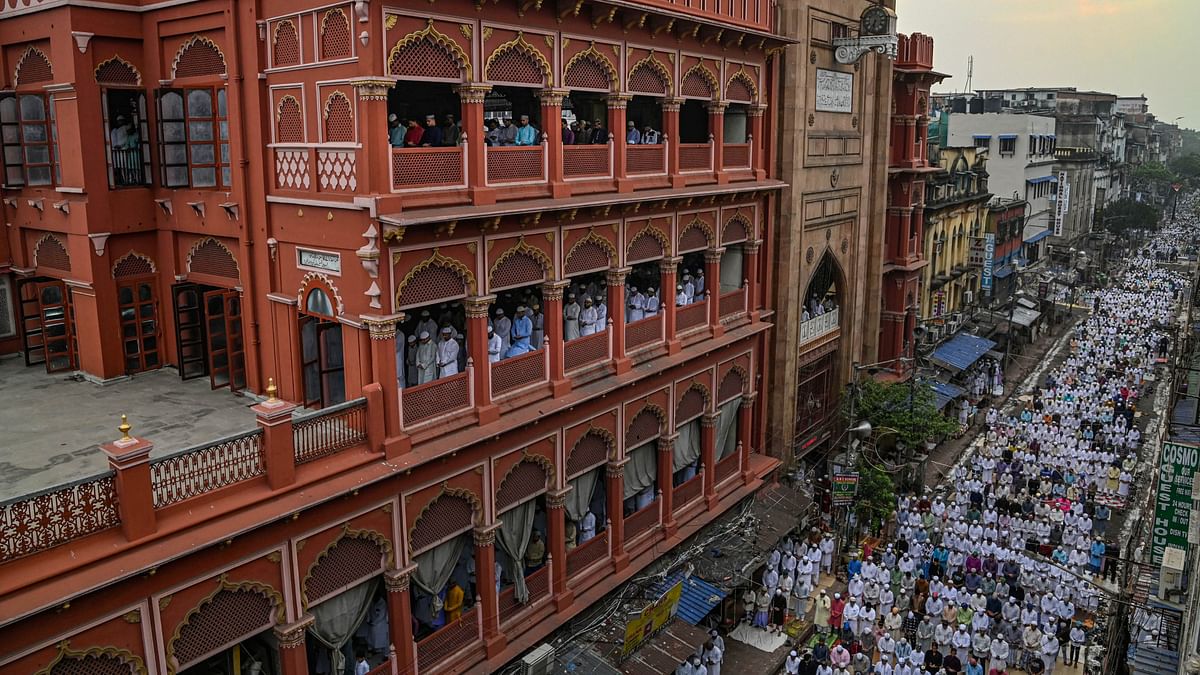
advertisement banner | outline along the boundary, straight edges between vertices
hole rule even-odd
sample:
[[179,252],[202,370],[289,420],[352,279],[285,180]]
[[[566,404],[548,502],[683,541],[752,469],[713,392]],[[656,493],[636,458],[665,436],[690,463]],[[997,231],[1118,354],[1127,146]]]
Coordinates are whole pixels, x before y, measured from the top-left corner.
[[990,296],[993,288],[993,269],[995,250],[995,233],[986,233],[985,238],[984,247],[983,266],[980,279],[980,287],[986,296]]
[[985,241],[984,237],[975,237],[973,236],[969,238],[970,247],[968,253],[968,264],[972,266],[982,267],[984,260],[984,251]]
[[1063,227],[1066,213],[1068,207],[1069,191],[1067,180],[1067,173],[1064,171],[1059,171],[1058,178],[1054,222],[1054,236],[1061,237],[1063,233]]
[[636,617],[629,620],[627,624],[621,655],[621,659],[626,658],[632,654],[666,625],[676,614],[681,596],[684,580],[682,579],[669,589],[654,603],[648,606]]
[[832,506],[845,506],[853,503],[857,492],[859,478],[858,474],[834,474],[832,484]]
[[1169,546],[1187,550],[1189,529],[1191,515],[1193,479],[1200,464],[1200,447],[1181,443],[1163,442],[1156,494],[1152,544],[1152,563],[1160,564],[1165,549]]

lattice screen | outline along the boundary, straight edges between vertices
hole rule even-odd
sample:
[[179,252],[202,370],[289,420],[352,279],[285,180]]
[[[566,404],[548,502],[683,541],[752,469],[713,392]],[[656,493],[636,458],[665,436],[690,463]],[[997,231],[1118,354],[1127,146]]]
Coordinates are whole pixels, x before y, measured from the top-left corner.
[[228,250],[213,239],[208,239],[195,249],[191,255],[188,270],[194,272],[236,279],[240,277],[237,262]]
[[602,246],[592,241],[586,241],[570,252],[564,267],[566,275],[574,275],[589,271],[604,269],[610,266],[609,254]]
[[473,508],[470,502],[461,496],[443,494],[421,514],[411,532],[409,542],[410,550],[415,554],[457,532],[473,526]]
[[300,45],[297,31],[294,22],[286,19],[281,21],[276,25],[273,38],[272,65],[276,67],[293,65],[301,63]]
[[520,49],[511,48],[499,55],[489,64],[486,76],[490,80],[495,81],[541,85],[545,84],[545,75],[539,62],[530,54]]
[[506,258],[492,274],[491,287],[496,288],[516,287],[544,282],[545,274],[541,263],[533,257],[523,252],[517,252]]
[[660,431],[660,420],[650,409],[644,409],[637,414],[627,431],[625,444],[627,448],[634,448],[659,435]]
[[321,53],[324,60],[352,57],[350,26],[349,21],[344,11],[338,7],[326,13],[322,21],[321,40]]
[[89,655],[81,657],[67,657],[55,665],[50,671],[49,675],[134,675],[135,671],[132,665],[127,663],[118,657],[110,655]]
[[744,80],[739,77],[728,83],[726,90],[726,99],[731,101],[750,102],[753,98],[753,94],[750,88]]
[[627,89],[632,92],[665,95],[668,91],[668,83],[662,75],[654,69],[646,65],[640,65],[629,75]]
[[705,402],[703,394],[695,388],[689,388],[677,405],[676,412],[675,421],[677,425],[683,421],[688,420],[702,414],[705,410]]
[[600,435],[588,432],[576,444],[568,457],[566,469],[568,475],[574,475],[607,460],[609,452],[608,444]]
[[718,390],[718,400],[723,402],[743,394],[743,385],[741,377],[737,371],[731,369],[722,380]]
[[178,637],[173,643],[173,653],[178,664],[182,667],[224,646],[257,634],[274,623],[272,600],[260,593],[250,590],[221,590],[206,604],[179,630]]
[[35,265],[41,267],[46,267],[66,271],[71,271],[70,256],[62,242],[58,237],[48,236],[39,241],[34,253]]
[[406,282],[400,293],[399,302],[401,307],[419,306],[461,297],[465,294],[466,282],[454,269],[438,265],[433,265],[423,269]]
[[102,84],[133,87],[139,85],[141,80],[139,73],[130,64],[115,58],[104,62],[97,69],[95,73],[95,79],[97,83]]
[[302,143],[304,139],[304,132],[303,121],[300,104],[293,96],[288,95],[283,97],[278,103],[276,126],[276,141],[280,143]]
[[564,75],[564,84],[571,88],[609,89],[611,84],[610,78],[606,69],[596,61],[596,57],[587,56],[575,62]]
[[659,258],[663,256],[663,248],[660,242],[654,237],[649,234],[641,234],[630,246],[627,255],[628,261],[641,261]]
[[310,603],[354,584],[383,570],[385,553],[377,543],[365,537],[344,537],[328,552],[312,570],[305,584],[305,593]]
[[355,137],[354,118],[350,102],[346,95],[340,91],[334,91],[327,99],[324,112],[325,142],[353,142]]
[[23,56],[15,76],[14,84],[23,85],[39,82],[51,81],[53,77],[52,66],[44,53],[37,49],[31,47]]
[[722,234],[722,244],[744,241],[748,238],[748,233],[746,225],[740,218],[735,218],[727,223]]
[[146,257],[139,255],[130,254],[120,259],[114,267],[113,274],[113,278],[118,279],[153,274],[155,270],[152,262]]
[[449,51],[426,38],[401,48],[393,53],[389,62],[389,71],[391,75],[403,77],[416,76],[460,80],[462,76],[462,67]]
[[692,251],[706,248],[708,244],[707,238],[704,232],[700,227],[694,226],[690,226],[685,229],[679,240],[679,251],[682,252]]
[[681,84],[681,94],[685,96],[704,98],[711,98],[713,94],[712,88],[709,82],[698,72],[692,70],[683,80]]
[[497,493],[496,502],[496,510],[501,510],[530,496],[546,489],[548,477],[544,469],[536,463],[528,461],[520,461],[504,479]]
[[222,54],[213,44],[203,40],[196,39],[185,47],[175,66],[174,77],[192,77],[197,76],[220,75],[226,73],[226,65]]

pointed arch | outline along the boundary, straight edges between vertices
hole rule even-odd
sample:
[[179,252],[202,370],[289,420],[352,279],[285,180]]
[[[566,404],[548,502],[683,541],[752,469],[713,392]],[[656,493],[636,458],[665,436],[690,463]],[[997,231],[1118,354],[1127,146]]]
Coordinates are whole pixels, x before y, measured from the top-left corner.
[[648,226],[641,231],[630,241],[626,251],[626,262],[639,262],[671,255],[672,248],[669,237],[656,226]]
[[711,406],[711,394],[708,387],[698,382],[692,382],[679,398],[676,405],[675,420],[676,426],[700,415],[709,410]]
[[52,233],[45,233],[36,243],[33,250],[34,267],[46,267],[66,271],[71,271],[70,255],[63,241],[56,235]]
[[297,307],[304,312],[308,306],[309,293],[316,290],[323,290],[332,300],[332,309],[336,312],[336,316],[342,316],[344,312],[344,303],[339,290],[333,283],[333,279],[323,273],[309,271],[302,279],[297,292]]
[[485,80],[539,86],[553,86],[553,77],[550,64],[544,55],[524,38],[523,33],[519,32],[515,38],[496,47],[485,63],[484,72]]
[[625,448],[634,448],[661,434],[663,429],[667,428],[668,422],[666,413],[660,406],[648,402],[632,419],[626,430],[625,437]]
[[457,299],[476,292],[476,280],[470,269],[460,261],[443,255],[435,248],[430,256],[412,268],[397,286],[395,295],[398,310],[429,304],[433,302]]
[[226,245],[212,237],[205,237],[198,240],[189,251],[186,257],[186,271],[235,279],[240,279],[240,269],[235,255]]
[[304,129],[301,105],[295,97],[289,94],[282,97],[278,103],[276,113],[276,143],[304,143]]
[[340,90],[335,90],[327,97],[323,110],[324,142],[353,142],[355,138],[355,128],[353,107],[350,100],[346,94]]
[[725,96],[726,100],[747,103],[757,100],[758,94],[758,89],[756,84],[753,79],[743,70],[739,70],[730,77],[726,84],[726,91]]
[[699,218],[695,218],[684,227],[680,234],[677,250],[681,253],[699,250],[714,246],[715,242],[713,231],[709,224]]
[[53,81],[53,69],[48,57],[40,49],[29,45],[19,58],[15,67],[13,81],[14,87],[43,82]]
[[646,94],[664,96],[671,92],[672,84],[672,77],[669,69],[652,53],[630,67],[626,88],[631,93]]
[[563,70],[563,82],[566,87],[577,89],[605,90],[610,91],[617,89],[618,77],[616,69],[605,55],[598,51],[593,42],[589,47],[574,55],[567,63]]
[[845,276],[840,264],[831,248],[826,247],[811,275],[805,287],[803,298],[806,308],[808,300],[817,297],[824,297],[832,287],[838,296],[838,305],[842,304],[841,292],[845,285]]
[[302,604],[306,610],[313,604],[357,582],[380,572],[394,563],[394,553],[392,543],[387,537],[376,531],[368,529],[354,529],[345,524],[340,532],[316,557],[310,565],[302,582]]
[[118,279],[153,274],[157,272],[154,262],[149,256],[131,250],[116,260],[112,267],[112,275],[114,279]]
[[223,75],[227,72],[225,58],[219,47],[210,39],[202,35],[196,34],[183,43],[177,51],[172,64],[171,73],[172,79],[184,77]]
[[320,39],[321,60],[329,60],[353,57],[352,48],[352,39],[349,19],[343,9],[338,6],[325,12],[321,22]]
[[720,404],[736,397],[742,395],[748,391],[749,377],[745,370],[739,364],[734,364],[722,379],[718,389],[717,399]]
[[613,264],[617,256],[616,249],[609,240],[597,234],[592,230],[571,247],[564,259],[564,276],[570,276],[609,269]]
[[716,77],[703,63],[697,63],[690,68],[680,80],[680,96],[692,98],[713,99],[718,97],[720,90]]
[[414,77],[461,82],[468,81],[473,77],[470,58],[460,45],[453,39],[437,30],[432,19],[428,19],[428,23],[424,29],[409,34],[398,40],[389,52],[388,61],[389,74],[400,77]]
[[292,19],[283,19],[276,23],[272,37],[272,67],[295,65],[301,63],[301,48],[297,28]]
[[428,503],[415,518],[408,541],[409,555],[414,555],[433,546],[446,539],[481,522],[483,514],[482,503],[478,496],[468,490],[460,488],[453,488],[443,485],[441,492]]
[[193,607],[179,624],[167,644],[168,670],[172,675],[212,653],[272,626],[284,624],[285,618],[285,605],[282,595],[269,585],[253,581],[231,582],[222,574],[216,589]]
[[497,512],[546,490],[550,486],[555,474],[553,463],[545,457],[537,454],[525,454],[522,459],[511,467],[502,478],[496,495],[495,506]]
[[555,278],[552,261],[545,252],[528,244],[522,236],[517,244],[504,251],[497,259],[489,271],[488,290],[523,286]]
[[576,442],[568,455],[566,466],[567,477],[569,478],[615,457],[616,449],[616,443],[613,434],[606,429],[598,427],[590,427]]
[[754,230],[753,224],[742,213],[737,212],[727,220],[722,230],[721,245],[746,241],[752,237]]
[[136,67],[118,55],[114,55],[98,64],[94,70],[94,78],[97,84],[112,86],[137,87],[142,85],[142,76]]
[[69,641],[64,640],[56,645],[57,651],[53,659],[34,675],[65,675],[79,673],[104,673],[114,675],[146,675],[147,670],[143,659],[129,651],[110,646],[104,647],[92,647],[85,650],[71,650]]

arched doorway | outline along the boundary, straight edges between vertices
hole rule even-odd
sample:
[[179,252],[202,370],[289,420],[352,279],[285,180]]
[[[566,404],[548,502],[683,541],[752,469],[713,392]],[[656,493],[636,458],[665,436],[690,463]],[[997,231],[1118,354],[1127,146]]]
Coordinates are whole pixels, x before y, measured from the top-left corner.
[[299,319],[301,350],[301,368],[304,402],[305,406],[321,408],[345,401],[344,359],[341,324],[336,320],[333,299],[328,291],[318,286],[308,290],[304,296]]

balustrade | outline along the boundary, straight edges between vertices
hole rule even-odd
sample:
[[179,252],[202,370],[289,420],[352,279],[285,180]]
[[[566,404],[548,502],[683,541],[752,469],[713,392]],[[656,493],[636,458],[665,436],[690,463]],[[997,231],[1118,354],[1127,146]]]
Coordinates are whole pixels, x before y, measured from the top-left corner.
[[666,175],[668,171],[667,164],[668,142],[664,140],[663,144],[645,145],[625,145],[626,161],[626,175],[633,176]]
[[405,426],[410,426],[459,411],[472,406],[469,373],[458,374],[400,390],[400,404]]
[[357,146],[347,145],[317,146],[305,145],[285,146],[273,146],[275,166],[275,187],[279,189],[316,193],[353,194],[359,187],[357,172],[359,150]]
[[198,447],[188,448],[151,462],[150,471],[154,508],[160,508],[176,503],[262,475],[266,470],[262,455],[262,429],[256,429]]
[[321,410],[315,414],[293,422],[293,429],[296,465],[302,464],[331,454],[364,441],[367,433],[367,409],[365,397]]
[[564,346],[564,370],[569,372],[586,366],[606,361],[611,358],[610,349],[610,332],[606,330],[566,342]]
[[718,461],[716,467],[715,480],[716,484],[720,484],[727,479],[738,473],[740,462],[740,456],[736,453],[731,453],[730,455]]
[[466,188],[467,158],[465,142],[463,146],[445,147],[392,148],[391,174],[393,190],[407,192],[428,190]]
[[0,532],[4,533],[0,540],[0,561],[8,561],[45,550],[84,536],[119,526],[121,521],[117,508],[118,500],[114,472],[110,472],[5,502],[0,505]]
[[719,300],[719,316],[723,318],[745,312],[745,288],[741,288],[721,294]]
[[673,489],[673,509],[677,511],[696,499],[702,494],[704,485],[704,478],[703,473],[698,473],[697,475]]
[[743,169],[748,170],[752,168],[751,161],[751,143],[742,143],[734,144],[726,143],[723,147],[722,168],[736,170]]
[[706,143],[683,143],[679,145],[679,167],[680,173],[711,172],[713,168],[713,162],[714,146],[712,142]]
[[542,349],[499,361],[491,364],[491,391],[494,398],[540,382],[545,382],[547,378],[548,366],[548,350]]
[[543,144],[528,146],[490,146],[485,149],[486,161],[486,181],[488,185],[516,185],[546,182],[548,173],[548,154]]
[[627,352],[662,340],[662,314],[658,314],[627,324],[626,329],[626,346]]
[[839,312],[836,308],[821,315],[811,318],[807,321],[802,322],[800,326],[800,337],[801,343],[816,339],[830,333],[839,328]]
[[466,611],[456,620],[447,624],[436,632],[417,642],[417,657],[422,671],[434,669],[437,665],[481,639],[479,621],[479,607],[473,607]]
[[632,514],[624,519],[624,532],[626,542],[630,542],[635,538],[653,529],[659,524],[660,516],[660,499],[655,499],[650,505]]
[[567,145],[562,148],[564,161],[563,174],[566,180],[593,178],[612,178],[612,165],[613,143],[603,145]]
[[609,557],[609,533],[607,530],[598,534],[591,539],[579,545],[567,553],[567,579],[573,579],[582,571]]
[[678,335],[689,331],[695,328],[704,326],[707,322],[708,310],[706,301],[702,300],[690,304],[677,307],[676,312],[676,334]]
[[527,610],[550,596],[550,566],[547,564],[525,577],[528,594],[527,602],[521,603],[516,600],[514,587],[505,588],[500,595],[498,604],[501,624],[509,623]]

